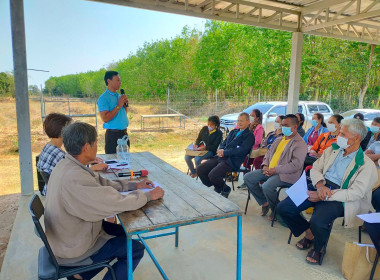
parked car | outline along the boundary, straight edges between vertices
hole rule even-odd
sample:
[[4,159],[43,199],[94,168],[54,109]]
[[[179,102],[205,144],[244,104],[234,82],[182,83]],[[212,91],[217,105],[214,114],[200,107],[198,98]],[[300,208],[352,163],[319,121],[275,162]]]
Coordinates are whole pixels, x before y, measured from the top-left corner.
[[367,127],[370,127],[372,122],[375,117],[380,117],[380,110],[372,109],[355,109],[343,113],[342,116],[345,118],[353,118],[354,115],[358,113],[362,113],[364,116],[364,122]]
[[[250,114],[253,109],[259,109],[263,114],[263,126],[266,132],[267,133],[274,130],[274,122],[278,115],[285,115],[287,108],[287,102],[279,101],[271,101],[269,102],[260,102],[253,105],[243,110],[243,112]],[[326,120],[333,115],[333,111],[326,103],[314,101],[299,101],[298,112],[303,113],[305,117],[304,129],[306,130],[311,127],[311,120],[314,113],[320,113],[324,115]],[[221,117],[221,129],[225,131],[228,134],[236,126],[239,113],[225,115]]]

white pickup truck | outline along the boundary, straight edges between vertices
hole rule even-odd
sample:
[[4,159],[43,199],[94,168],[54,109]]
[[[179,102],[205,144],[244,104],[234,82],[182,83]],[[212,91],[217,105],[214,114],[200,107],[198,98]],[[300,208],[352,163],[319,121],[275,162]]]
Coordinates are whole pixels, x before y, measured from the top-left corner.
[[[274,130],[274,124],[275,120],[278,115],[285,115],[287,108],[287,102],[279,101],[271,101],[269,102],[260,102],[253,105],[243,110],[243,112],[250,114],[253,109],[259,109],[263,114],[263,122],[262,124],[266,132],[267,133]],[[326,103],[315,101],[299,101],[298,112],[305,114],[305,122],[303,128],[306,130],[311,127],[311,120],[314,113],[319,113],[323,114],[325,118],[325,122],[327,122],[327,119],[333,115],[333,111]],[[221,130],[228,134],[231,130],[235,128],[237,121],[238,116],[240,113],[231,114],[225,115],[221,117]]]

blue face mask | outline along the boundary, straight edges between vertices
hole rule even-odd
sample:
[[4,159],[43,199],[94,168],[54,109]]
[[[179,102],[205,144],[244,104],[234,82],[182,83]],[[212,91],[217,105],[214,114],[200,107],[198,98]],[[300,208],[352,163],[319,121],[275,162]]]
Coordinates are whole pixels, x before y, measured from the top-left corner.
[[282,126],[282,132],[285,136],[289,136],[293,133],[292,132],[290,127],[286,127]]
[[372,125],[371,128],[370,127],[372,133],[377,134],[375,133],[379,132],[379,130],[380,130],[378,126],[376,126]]
[[319,124],[318,123],[316,120],[312,120],[311,123],[312,126],[315,127]]

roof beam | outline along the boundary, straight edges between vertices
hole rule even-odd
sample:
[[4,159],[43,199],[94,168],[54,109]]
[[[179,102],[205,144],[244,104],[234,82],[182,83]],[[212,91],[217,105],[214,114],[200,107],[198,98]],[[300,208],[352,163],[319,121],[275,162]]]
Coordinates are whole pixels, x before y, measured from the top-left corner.
[[323,23],[305,27],[301,28],[303,32],[307,32],[320,29],[326,27],[333,26],[339,24],[355,23],[355,21],[359,21],[365,19],[376,17],[380,16],[380,9],[371,12],[363,13],[358,14],[353,16],[347,16],[343,18],[332,21],[325,22]]
[[246,6],[261,8],[267,10],[275,11],[280,12],[292,14],[297,15],[301,14],[300,13],[299,11],[292,10],[290,9],[280,8],[273,6],[262,4],[250,1],[240,0],[223,0],[223,2],[238,4]]
[[347,2],[351,1],[349,0],[326,0],[322,1],[318,1],[314,4],[309,5],[305,7],[297,9],[299,10],[304,14],[317,11],[323,9],[325,9],[332,6]]

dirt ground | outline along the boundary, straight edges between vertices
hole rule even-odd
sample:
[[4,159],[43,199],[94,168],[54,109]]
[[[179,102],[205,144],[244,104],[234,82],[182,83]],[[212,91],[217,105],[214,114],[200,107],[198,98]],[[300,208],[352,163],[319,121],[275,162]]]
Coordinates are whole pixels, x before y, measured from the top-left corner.
[[10,236],[13,225],[14,219],[15,219],[18,207],[18,202],[21,194],[12,194],[10,195],[0,196],[0,253],[0,268],[2,265],[5,253]]
[[[0,176],[2,182],[0,186],[0,271],[8,242],[16,215],[21,190],[20,185],[18,152],[17,129],[15,99],[0,99],[0,111],[8,113],[6,114],[0,114]],[[187,145],[194,141],[200,128],[203,123],[198,124],[190,121],[186,122],[186,129],[178,128],[162,130],[155,129],[151,129],[144,131],[140,131],[140,114],[147,114],[164,113],[159,111],[158,107],[139,105],[134,106],[132,105],[128,113],[130,123],[129,132],[131,140],[131,152],[138,152],[147,151],[151,152],[182,171],[186,172],[187,168],[183,158],[185,149]],[[31,135],[32,143],[33,162],[45,144],[48,142],[48,137],[43,133],[39,101],[30,101]],[[98,117],[98,153],[104,153],[104,138],[105,130],[102,129],[102,121]],[[87,113],[91,112],[92,104],[78,103],[71,110],[71,114]],[[55,103],[52,107],[46,108],[47,113],[55,112],[66,113],[61,104]],[[158,127],[158,122],[154,120],[150,120],[146,124],[147,127]],[[164,124],[171,127],[178,126],[178,120],[169,121]],[[95,124],[94,118],[81,118],[80,120],[88,123]],[[34,187],[37,191],[37,184],[36,175],[34,176]],[[34,174],[36,174],[35,165],[35,161],[33,164]]]

